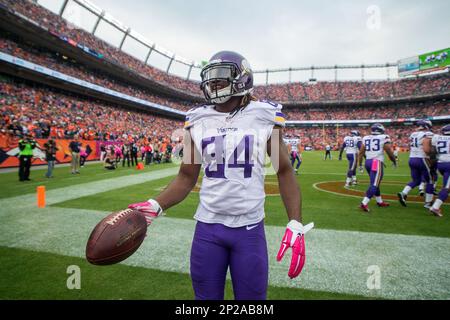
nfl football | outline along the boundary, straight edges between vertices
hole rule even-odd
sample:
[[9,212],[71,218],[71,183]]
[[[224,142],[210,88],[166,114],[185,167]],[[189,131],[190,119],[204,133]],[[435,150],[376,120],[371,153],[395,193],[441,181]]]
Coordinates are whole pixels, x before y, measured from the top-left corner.
[[98,223],[92,232],[87,243],[86,250],[86,257],[89,262],[95,265],[108,265],[117,263],[124,260],[134,253],[139,247],[145,238],[147,230],[147,223],[144,215],[135,210],[129,209],[111,213]]

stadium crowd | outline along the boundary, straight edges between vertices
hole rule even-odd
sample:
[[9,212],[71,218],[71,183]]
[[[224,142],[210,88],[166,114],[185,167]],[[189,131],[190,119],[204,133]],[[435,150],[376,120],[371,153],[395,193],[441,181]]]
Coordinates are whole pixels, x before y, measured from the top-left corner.
[[[142,111],[130,110],[96,100],[88,99],[44,86],[32,84],[7,77],[2,77],[0,84],[0,124],[1,134],[11,134],[19,136],[29,132],[36,138],[72,138],[75,134],[86,140],[112,140],[131,141],[166,140],[170,138],[174,130],[182,128],[182,121],[171,119],[149,114]],[[330,111],[323,110],[317,111],[290,111],[286,112],[288,120],[293,120],[299,115],[309,114],[309,119],[317,120],[326,119],[349,119],[349,109],[362,118],[369,118],[392,115],[395,111],[399,117],[435,115],[448,114],[448,102],[440,102],[434,104],[424,105],[420,104],[401,108],[396,106],[386,107],[379,112],[376,107],[364,108],[364,112],[346,108]],[[324,143],[337,143],[351,128],[317,127],[286,128],[286,134],[299,136],[302,141],[302,146],[311,146],[315,148],[322,148]],[[387,132],[400,147],[407,147],[411,127],[402,125],[387,126]],[[358,127],[354,127],[363,133],[369,129]]]
[[60,72],[97,85],[126,94],[131,96],[176,109],[188,111],[192,107],[192,103],[185,101],[180,101],[159,96],[153,94],[147,90],[138,88],[127,84],[119,79],[115,79],[110,76],[102,74],[100,71],[89,69],[78,63],[77,61],[39,47],[28,44],[19,39],[2,31],[0,33],[0,51],[4,52],[9,54]]
[[447,73],[441,75],[386,81],[345,81],[332,82],[322,81],[314,83],[301,83],[273,84],[266,86],[255,86],[255,95],[270,100],[285,102],[311,102],[334,101],[385,101],[394,98],[410,97],[420,95],[435,94],[446,93],[450,91],[450,75]]
[[286,115],[288,120],[337,120],[360,119],[394,119],[415,117],[420,118],[435,116],[449,115],[450,105],[450,101],[442,101],[432,102],[429,101],[425,102],[405,103],[382,106],[376,106],[338,107],[338,108],[329,106],[325,107],[295,108],[284,108],[282,112]]
[[[307,146],[314,148],[312,149],[323,150],[326,144],[330,144],[334,150],[338,150],[342,143],[344,137],[352,130],[358,130],[362,136],[370,134],[370,126],[362,127],[358,126],[350,127],[341,127],[331,126],[319,127],[286,128],[285,132],[287,136],[300,138],[300,144],[303,148]],[[392,143],[400,148],[409,149],[409,136],[416,128],[415,126],[395,125],[386,126],[386,133],[390,136]],[[433,125],[433,132],[440,132],[441,125]]]
[[[267,86],[255,86],[255,94],[258,98],[272,100],[284,103],[289,102],[353,101],[383,100],[402,97],[409,97],[417,95],[446,93],[450,91],[450,74],[441,75],[431,76],[399,80],[383,81],[351,81],[331,82],[303,83],[272,84]],[[170,87],[189,92],[194,95],[201,96],[198,82],[186,80],[152,67],[85,31],[81,29],[76,28],[57,15],[33,2],[25,0],[0,0],[0,3],[14,10],[45,27],[54,35],[59,37],[63,36],[68,37],[75,43],[81,43],[93,49],[104,56],[103,58],[113,62],[124,68],[130,69],[134,71]],[[184,110],[185,106],[181,104],[180,108]],[[168,105],[176,105],[169,101]],[[101,77],[95,77],[99,82]],[[128,91],[137,90],[128,88]],[[92,74],[86,73],[91,78]],[[138,91],[136,95],[142,94]]]
[[171,119],[149,114],[141,111],[133,111],[103,102],[85,98],[46,87],[17,81],[4,77],[0,83],[0,129],[2,134],[10,134],[21,136],[29,132],[36,138],[72,138],[75,134],[86,140],[118,140],[127,141],[144,139],[151,140],[158,140],[169,139],[175,129],[182,128],[183,121]]
[[174,88],[181,90],[188,90],[194,94],[201,95],[198,83],[193,81],[187,81],[174,75],[170,75],[163,71],[150,66],[87,32],[70,25],[62,18],[36,3],[25,0],[0,0],[0,3],[36,22],[40,25],[48,29],[50,33],[59,37],[64,36],[68,37],[76,43],[81,43],[90,48],[103,55],[103,58],[109,61],[132,70],[146,77]]

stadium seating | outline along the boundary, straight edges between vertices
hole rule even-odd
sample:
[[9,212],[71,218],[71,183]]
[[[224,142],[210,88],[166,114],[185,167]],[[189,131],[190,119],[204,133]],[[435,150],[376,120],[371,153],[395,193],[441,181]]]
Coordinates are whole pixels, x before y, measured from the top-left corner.
[[[257,98],[273,100],[284,103],[294,103],[336,101],[342,102],[349,101],[384,101],[395,98],[406,98],[418,95],[437,95],[450,92],[449,73],[439,76],[414,78],[402,80],[380,81],[370,81],[318,82],[313,84],[302,83],[273,84],[266,86],[258,86],[254,89]],[[150,66],[107,43],[82,29],[78,29],[68,25],[64,19],[37,4],[24,0],[0,0],[0,2],[47,28],[52,35],[64,36],[68,37],[77,43],[82,43],[102,54],[104,58],[113,61],[126,69],[131,69],[136,72],[141,73],[146,77],[152,78],[165,85],[182,90],[186,90],[197,97],[201,94],[198,82],[186,80]]]

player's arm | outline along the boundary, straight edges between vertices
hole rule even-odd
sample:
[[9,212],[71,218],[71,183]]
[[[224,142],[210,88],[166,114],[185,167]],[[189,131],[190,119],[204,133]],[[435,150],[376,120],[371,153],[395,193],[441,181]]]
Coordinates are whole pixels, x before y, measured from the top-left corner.
[[129,205],[128,207],[142,212],[146,216],[148,225],[152,223],[153,219],[161,215],[163,211],[177,204],[186,198],[196,184],[201,167],[199,154],[193,142],[188,129],[185,133],[183,160],[176,178],[170,183],[168,187],[155,198],[144,202]]
[[365,144],[364,146],[361,142],[361,145],[359,149],[358,158],[358,163],[359,167],[362,167],[362,161],[365,154]]
[[436,149],[432,146],[432,143],[430,138],[424,138],[423,141],[423,149],[426,154],[430,156],[436,153]]
[[340,150],[339,156],[339,160],[342,160],[342,154],[346,146],[346,143],[344,142],[341,147]]
[[272,135],[267,144],[268,153],[277,172],[280,193],[288,215],[289,221],[279,250],[277,256],[277,261],[281,261],[288,248],[292,248],[292,256],[288,275],[291,279],[297,277],[301,272],[305,262],[305,245],[304,234],[314,227],[313,223],[303,226],[301,222],[302,217],[301,212],[301,195],[300,188],[295,178],[287,153],[287,148],[283,141],[280,127],[275,126],[273,130]]
[[[290,163],[288,149],[282,138],[282,127],[275,126],[272,132],[272,135],[269,139],[267,145],[267,151],[277,172],[278,182],[280,192],[289,220],[295,220],[301,222],[301,192]],[[271,154],[273,150],[275,154]],[[278,144],[278,148],[275,144]]]
[[384,151],[388,154],[389,159],[394,163],[395,166],[396,164],[396,160],[391,147],[391,143],[387,142],[386,144],[385,142],[383,149],[384,147]]

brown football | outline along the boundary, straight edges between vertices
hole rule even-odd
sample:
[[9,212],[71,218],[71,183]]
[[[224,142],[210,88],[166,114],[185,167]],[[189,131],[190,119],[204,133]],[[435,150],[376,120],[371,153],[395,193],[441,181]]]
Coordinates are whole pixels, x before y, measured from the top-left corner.
[[134,253],[139,247],[145,238],[147,230],[147,224],[144,215],[135,210],[129,209],[111,213],[98,223],[92,232],[87,243],[86,250],[86,257],[89,262],[95,265],[108,265],[117,263],[124,260]]

